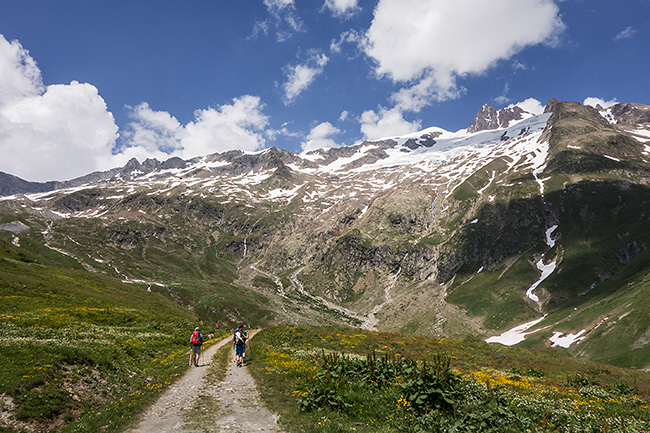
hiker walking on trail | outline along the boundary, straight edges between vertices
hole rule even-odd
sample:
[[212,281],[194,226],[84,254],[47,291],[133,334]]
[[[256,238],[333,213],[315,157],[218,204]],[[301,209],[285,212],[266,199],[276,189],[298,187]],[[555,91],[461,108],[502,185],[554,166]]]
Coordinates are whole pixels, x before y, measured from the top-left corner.
[[201,352],[201,346],[203,342],[203,338],[201,333],[199,327],[196,327],[190,339],[190,344],[192,349],[192,353],[194,358],[194,366],[199,367],[199,360]]
[[235,359],[238,367],[240,367],[244,364],[245,358],[245,347],[248,336],[247,332],[243,329],[243,324],[240,324],[235,330],[233,340],[233,345],[235,352]]

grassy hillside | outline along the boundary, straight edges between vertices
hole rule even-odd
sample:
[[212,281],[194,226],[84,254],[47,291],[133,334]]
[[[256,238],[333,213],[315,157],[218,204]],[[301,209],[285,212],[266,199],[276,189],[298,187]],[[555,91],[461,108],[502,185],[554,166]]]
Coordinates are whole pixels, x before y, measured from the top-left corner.
[[117,431],[187,368],[188,339],[193,328],[200,323],[196,315],[162,296],[108,277],[73,268],[44,264],[40,257],[31,255],[0,238],[0,432],[28,432],[71,431],[80,432]]
[[576,333],[581,330],[589,331],[586,335],[586,339],[568,350],[571,355],[631,368],[648,369],[650,365],[650,307],[647,301],[650,295],[650,276],[647,272],[650,262],[650,251],[644,251],[639,254],[623,269],[581,297],[585,300],[568,305],[567,309],[550,314],[544,322],[539,325],[554,324],[552,329],[531,335],[524,344],[528,346],[545,344],[553,331],[569,333]]
[[494,345],[471,339],[460,340],[432,339],[406,335],[373,333],[346,328],[285,327],[264,330],[253,339],[251,370],[262,391],[266,403],[281,415],[280,422],[290,432],[402,432],[647,432],[650,428],[650,376],[645,373],[567,357],[559,350],[532,350]]
[[[159,203],[138,193],[126,198],[124,203],[112,210],[114,219],[86,218],[59,218],[46,222],[42,216],[1,209],[0,222],[22,221],[31,228],[20,235],[20,251],[24,254],[34,254],[41,263],[85,270],[139,283],[134,285],[147,288],[191,309],[203,322],[233,325],[242,321],[251,326],[267,326],[274,321],[273,310],[268,308],[270,300],[263,295],[235,283],[238,273],[229,251],[234,243],[238,245],[244,240],[235,228],[217,226],[215,214],[222,215],[221,209],[213,209],[209,201],[196,203],[184,201],[180,198],[170,198],[165,202]],[[97,197],[95,190],[84,190],[64,196],[53,205],[58,211],[68,211],[93,204],[87,197]],[[10,244],[12,238],[8,232],[0,231],[0,237]],[[146,215],[128,207],[144,206]],[[119,219],[123,215],[137,214],[139,218]],[[245,220],[240,215],[232,220]]]

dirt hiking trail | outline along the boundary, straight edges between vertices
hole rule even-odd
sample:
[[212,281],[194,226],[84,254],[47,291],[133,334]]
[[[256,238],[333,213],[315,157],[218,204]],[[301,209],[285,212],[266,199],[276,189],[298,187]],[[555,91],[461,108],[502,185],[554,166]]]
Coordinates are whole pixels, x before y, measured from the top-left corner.
[[[199,367],[194,367],[162,394],[157,401],[142,414],[139,424],[126,432],[131,433],[165,433],[169,432],[208,433],[251,433],[256,432],[285,433],[276,423],[277,417],[262,404],[254,382],[246,367],[237,367],[230,356],[226,375],[222,383],[210,378],[209,367],[213,362],[213,357],[219,348],[233,343],[229,337],[204,351]],[[250,331],[251,338],[255,333]]]

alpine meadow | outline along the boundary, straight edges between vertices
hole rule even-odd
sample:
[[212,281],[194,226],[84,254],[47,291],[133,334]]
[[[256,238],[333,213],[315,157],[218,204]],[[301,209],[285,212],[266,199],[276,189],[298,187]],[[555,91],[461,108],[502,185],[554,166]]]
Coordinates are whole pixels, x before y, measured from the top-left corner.
[[541,115],[516,106],[499,110],[484,104],[468,128],[453,133],[434,126],[415,133],[341,147],[295,153],[274,147],[258,152],[229,151],[188,159],[130,161],[125,166],[61,182],[34,183],[0,171],[0,432],[121,432],[187,368],[188,335],[199,324],[209,346],[241,323],[248,329],[263,328],[253,340],[251,371],[266,403],[287,431],[346,432],[452,431],[465,432],[641,432],[650,431],[650,125],[650,106],[623,102],[606,108],[550,99]]

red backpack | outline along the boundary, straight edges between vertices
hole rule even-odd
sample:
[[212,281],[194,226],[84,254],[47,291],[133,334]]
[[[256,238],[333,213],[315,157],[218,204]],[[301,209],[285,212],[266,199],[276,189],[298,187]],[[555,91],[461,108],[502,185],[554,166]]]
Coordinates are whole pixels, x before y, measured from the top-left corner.
[[194,331],[191,337],[190,342],[191,345],[202,345],[203,340],[201,335],[200,332],[201,331]]

